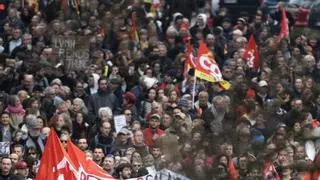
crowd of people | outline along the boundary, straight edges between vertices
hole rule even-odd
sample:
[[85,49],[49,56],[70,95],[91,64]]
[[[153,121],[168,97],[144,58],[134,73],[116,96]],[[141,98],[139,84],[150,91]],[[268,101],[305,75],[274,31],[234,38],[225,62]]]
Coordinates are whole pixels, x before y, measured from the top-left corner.
[[[239,10],[238,14],[231,14],[226,7],[217,7],[209,0],[164,0],[158,1],[144,0],[76,0],[70,1],[48,0],[32,1],[0,0],[0,115],[0,180],[34,179],[37,172],[48,135],[51,128],[56,131],[62,144],[67,148],[66,141],[70,139],[91,158],[112,176],[119,179],[135,178],[147,175],[151,169],[158,171],[166,169],[191,179],[230,179],[234,180],[267,179],[318,179],[320,175],[320,85],[320,48],[318,39],[314,36],[294,35],[296,29],[294,16],[287,10],[290,36],[278,43],[277,38],[280,31],[281,13],[284,4],[279,3],[275,12],[270,13],[259,6],[253,14]],[[204,41],[210,50],[222,73],[224,79],[232,85],[227,89],[218,82],[214,83],[195,78],[193,69],[185,73],[186,47],[191,42],[195,58],[200,41]],[[58,37],[85,36],[90,38],[89,63],[84,69],[70,69],[61,62],[57,62],[57,55],[52,39]],[[249,68],[243,56],[251,34],[255,38],[259,51],[259,71]],[[125,116],[126,125],[120,129],[116,129],[115,117]],[[135,28],[138,36],[133,36]]]

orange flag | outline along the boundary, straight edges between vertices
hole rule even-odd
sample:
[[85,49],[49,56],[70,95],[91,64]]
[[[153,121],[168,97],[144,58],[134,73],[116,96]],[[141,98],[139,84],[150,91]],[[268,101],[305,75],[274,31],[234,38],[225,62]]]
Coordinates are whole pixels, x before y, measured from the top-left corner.
[[279,42],[283,39],[287,37],[289,35],[289,31],[288,20],[286,14],[285,8],[281,8],[282,17],[280,26],[281,26],[280,34],[279,34],[278,38],[278,42]]
[[36,175],[36,180],[45,180],[43,179],[49,180],[66,179],[71,180],[76,179],[74,175],[74,166],[56,134],[55,130],[51,129],[50,133],[47,140],[44,150],[43,156],[42,156],[39,169]]
[[131,40],[139,42],[139,37],[137,32],[136,21],[136,12],[133,12],[131,16],[131,24],[132,22],[130,34],[131,38]]
[[258,71],[260,65],[259,64],[259,55],[257,46],[254,38],[253,35],[251,35],[248,43],[247,48],[243,56],[243,59],[247,61],[247,63],[248,67],[254,69],[256,71]]
[[238,175],[236,169],[232,160],[229,160],[229,165],[228,169],[229,167],[229,172],[231,177],[229,178],[232,180],[237,180],[238,179]]
[[70,158],[75,165],[76,170],[77,169],[79,176],[80,174],[80,179],[97,179],[106,180],[115,179],[105,171],[92,160],[90,159],[86,159],[86,156],[84,152],[83,152],[69,140],[68,141],[68,153],[70,157]]

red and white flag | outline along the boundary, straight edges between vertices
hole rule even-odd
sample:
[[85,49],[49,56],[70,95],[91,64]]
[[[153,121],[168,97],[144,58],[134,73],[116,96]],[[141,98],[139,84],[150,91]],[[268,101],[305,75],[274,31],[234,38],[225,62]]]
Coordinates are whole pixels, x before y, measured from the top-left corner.
[[259,55],[258,48],[257,46],[254,38],[253,35],[251,35],[245,52],[243,56],[243,59],[247,61],[247,63],[248,67],[254,69],[256,71],[258,71],[260,65],[259,64]]
[[212,53],[210,51],[205,43],[206,42],[201,41],[199,46],[198,53],[198,57],[195,62],[195,73],[198,78],[206,80],[210,82],[218,82],[223,81],[223,77],[218,65],[217,64]]
[[36,180],[89,180],[108,180],[115,179],[111,176],[100,167],[96,163],[91,160],[86,160],[85,154],[80,150],[70,141],[68,143],[68,154],[62,145],[55,131],[56,130],[51,129],[44,151],[43,155],[41,159],[40,166],[36,176]]
[[50,133],[47,140],[41,160],[39,169],[36,175],[36,180],[55,180],[60,179],[58,180],[68,179],[73,180],[77,179],[75,175],[76,172],[74,168],[74,164],[73,164],[64,148],[61,143],[55,131],[56,130],[51,129]]
[[280,27],[281,28],[280,33],[278,37],[278,42],[279,42],[283,39],[287,37],[288,37],[289,33],[288,18],[287,19],[285,8],[281,8],[282,17]]
[[70,157],[70,158],[74,164],[79,176],[81,180],[83,179],[98,180],[106,180],[115,179],[110,175],[93,161],[92,159],[86,159],[86,154],[82,151],[69,140],[68,139],[67,145],[68,149],[68,153]]
[[194,56],[192,52],[192,46],[190,40],[189,40],[186,51],[186,58],[184,66],[184,75],[186,76],[188,73],[190,69],[195,68],[194,60]]

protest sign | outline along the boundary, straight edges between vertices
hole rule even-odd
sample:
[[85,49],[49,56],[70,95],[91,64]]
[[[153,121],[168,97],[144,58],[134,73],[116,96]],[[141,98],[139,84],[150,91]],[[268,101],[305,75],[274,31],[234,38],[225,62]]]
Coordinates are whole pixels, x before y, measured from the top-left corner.
[[0,155],[9,155],[10,153],[10,142],[0,142]]
[[159,171],[154,174],[150,173],[147,175],[140,177],[136,178],[132,178],[128,180],[171,180],[190,180],[190,179],[180,174],[178,174],[167,169],[162,169],[164,170]]
[[119,116],[114,116],[114,122],[116,133],[118,133],[123,127],[127,125],[125,115],[117,115]]
[[62,63],[68,71],[73,70],[82,70],[86,68],[90,63],[90,56],[89,52],[90,42],[90,37],[82,36],[56,36],[58,37],[53,37],[53,44],[56,60],[56,64],[58,63]]

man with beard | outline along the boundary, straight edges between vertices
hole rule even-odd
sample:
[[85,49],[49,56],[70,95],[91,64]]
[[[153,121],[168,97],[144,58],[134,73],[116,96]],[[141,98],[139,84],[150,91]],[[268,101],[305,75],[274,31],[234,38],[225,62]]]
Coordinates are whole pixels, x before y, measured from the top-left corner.
[[218,136],[223,130],[223,120],[225,116],[227,113],[227,108],[226,97],[218,95],[219,96],[215,96],[212,101],[212,106],[205,111],[204,114],[203,118],[206,122],[207,128],[211,130],[210,131],[214,133],[215,136]]
[[12,50],[11,55],[14,59],[19,53],[24,53],[22,54],[26,57],[31,57],[32,45],[32,35],[27,33],[22,36],[22,44],[19,46],[18,46]]
[[120,164],[118,167],[116,173],[117,171],[117,174],[116,178],[121,180],[126,179],[130,179],[132,174],[132,172],[131,165],[128,163],[122,163],[124,164]]
[[104,159],[102,163],[102,165],[103,169],[109,173],[110,175],[114,176],[115,174],[115,160],[113,155],[109,154],[104,158]]
[[88,149],[88,145],[87,140],[86,138],[80,138],[77,143],[77,146],[83,151],[87,150]]
[[25,143],[25,147],[27,148],[31,148],[32,147],[36,148],[37,154],[39,154],[41,156],[44,149],[45,143],[44,137],[42,136],[41,135],[41,129],[42,129],[40,121],[39,121],[35,115],[30,114],[26,116],[26,120],[25,120],[28,130],[28,137]]
[[113,111],[117,109],[118,105],[118,100],[116,96],[113,93],[109,92],[108,86],[108,82],[106,78],[105,77],[101,77],[98,81],[99,89],[98,87],[98,92],[89,97],[88,108],[89,113],[90,113],[96,116],[98,115],[98,110],[102,107],[108,107]]
[[12,38],[7,44],[4,51],[6,53],[11,54],[14,49],[22,44],[22,39],[21,35],[22,31],[21,28],[17,27],[13,29],[13,33]]
[[149,128],[146,128],[144,131],[145,143],[149,146],[147,147],[151,147],[155,141],[157,139],[163,135],[164,133],[164,131],[159,128],[160,124],[160,120],[161,118],[159,114],[153,114],[149,122]]
[[93,158],[94,162],[99,165],[102,165],[103,160],[104,156],[103,148],[101,147],[96,147],[95,149],[94,147]]

